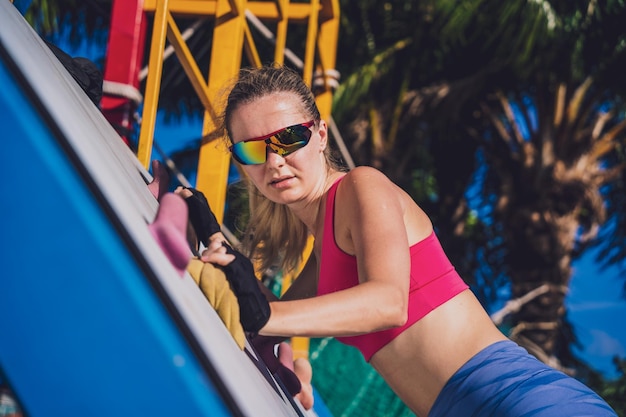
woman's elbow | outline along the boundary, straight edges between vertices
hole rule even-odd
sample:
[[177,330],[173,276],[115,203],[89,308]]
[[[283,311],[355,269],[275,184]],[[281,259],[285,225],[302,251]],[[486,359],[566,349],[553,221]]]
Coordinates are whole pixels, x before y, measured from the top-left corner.
[[388,304],[388,308],[386,314],[387,326],[390,328],[403,326],[407,322],[408,318],[408,296],[405,294],[397,294],[393,297],[393,301]]
[[405,304],[400,308],[396,308],[395,310],[389,318],[390,322],[390,328],[396,327],[400,327],[406,324],[408,317],[408,312]]

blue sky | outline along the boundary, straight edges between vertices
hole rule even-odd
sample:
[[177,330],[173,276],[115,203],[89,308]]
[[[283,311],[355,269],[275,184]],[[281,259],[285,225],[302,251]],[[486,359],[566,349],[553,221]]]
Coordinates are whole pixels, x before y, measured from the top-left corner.
[[602,270],[593,259],[593,252],[573,264],[573,275],[569,293],[566,299],[566,304],[577,335],[584,344],[584,350],[579,352],[582,357],[609,378],[617,376],[615,367],[612,363],[612,357],[616,355],[622,358],[626,357],[626,328],[624,321],[626,314],[626,300],[623,295],[623,287],[626,277],[616,266]]

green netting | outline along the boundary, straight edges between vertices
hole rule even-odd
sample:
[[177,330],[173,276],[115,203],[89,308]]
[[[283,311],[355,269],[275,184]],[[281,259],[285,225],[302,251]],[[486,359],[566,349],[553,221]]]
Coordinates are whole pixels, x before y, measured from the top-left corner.
[[363,358],[359,351],[352,347],[344,345],[332,338],[310,339],[310,359],[313,369],[313,384],[334,417],[348,417],[352,416],[365,417],[388,417],[415,416],[400,400],[380,376]]

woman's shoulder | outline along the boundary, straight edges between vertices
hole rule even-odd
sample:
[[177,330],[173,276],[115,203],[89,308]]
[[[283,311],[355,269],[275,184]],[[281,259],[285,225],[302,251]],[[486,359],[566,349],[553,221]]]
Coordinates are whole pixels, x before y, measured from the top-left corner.
[[393,184],[389,178],[382,172],[375,168],[367,166],[360,166],[354,168],[344,175],[341,185],[341,187],[354,190],[369,191],[381,187],[387,187]]
[[375,208],[381,206],[387,206],[396,201],[400,206],[404,204],[403,192],[384,173],[374,168],[365,166],[361,166],[352,169],[344,176],[337,189],[335,200],[349,216],[357,211],[367,208]]
[[374,176],[378,176],[382,178],[387,178],[386,175],[379,170],[373,167],[369,166],[357,166],[346,173],[346,177],[354,177],[358,178],[363,176],[368,177]]
[[382,200],[389,199],[399,198],[401,194],[399,187],[395,184],[383,173],[376,168],[365,166],[355,167],[345,175],[338,188],[337,194],[339,199],[344,200],[351,200],[355,203],[360,200],[362,200],[368,196]]

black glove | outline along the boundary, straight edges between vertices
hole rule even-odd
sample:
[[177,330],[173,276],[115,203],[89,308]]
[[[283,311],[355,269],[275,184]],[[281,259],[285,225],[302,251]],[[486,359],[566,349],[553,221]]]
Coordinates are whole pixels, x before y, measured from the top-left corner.
[[222,230],[203,193],[193,188],[185,187],[187,189],[192,192],[192,196],[185,198],[188,207],[189,219],[195,231],[199,241],[200,241],[206,246],[208,246],[209,237],[215,233]]
[[225,242],[223,244],[226,248],[227,253],[235,256],[235,259],[227,265],[222,267],[233,291],[238,300],[240,311],[240,321],[245,331],[256,333],[268,322],[270,315],[270,307],[267,299],[259,286],[259,282],[254,273],[254,269],[250,260]]

